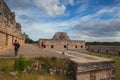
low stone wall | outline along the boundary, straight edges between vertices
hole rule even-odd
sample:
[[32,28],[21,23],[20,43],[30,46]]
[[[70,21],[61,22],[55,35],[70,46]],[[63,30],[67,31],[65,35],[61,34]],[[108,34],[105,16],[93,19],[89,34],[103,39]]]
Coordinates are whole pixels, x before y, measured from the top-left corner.
[[88,45],[87,44],[86,49],[93,52],[102,53],[110,54],[115,55],[120,55],[120,46],[110,46],[96,45]]

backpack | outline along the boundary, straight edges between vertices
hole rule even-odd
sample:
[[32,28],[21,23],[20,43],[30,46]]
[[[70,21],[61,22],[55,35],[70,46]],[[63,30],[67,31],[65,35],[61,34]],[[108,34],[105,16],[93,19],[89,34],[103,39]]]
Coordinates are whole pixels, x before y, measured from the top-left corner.
[[20,48],[20,44],[18,43],[16,43],[14,44],[15,48]]

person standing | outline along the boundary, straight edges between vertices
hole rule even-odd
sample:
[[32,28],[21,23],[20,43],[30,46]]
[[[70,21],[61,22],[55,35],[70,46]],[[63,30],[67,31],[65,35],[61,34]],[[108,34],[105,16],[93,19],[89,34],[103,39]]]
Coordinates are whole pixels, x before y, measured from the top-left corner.
[[20,47],[20,45],[18,41],[16,39],[14,43],[13,42],[14,48],[14,55],[17,56],[18,56],[18,51]]
[[41,45],[42,50],[44,47],[44,42],[42,40]]

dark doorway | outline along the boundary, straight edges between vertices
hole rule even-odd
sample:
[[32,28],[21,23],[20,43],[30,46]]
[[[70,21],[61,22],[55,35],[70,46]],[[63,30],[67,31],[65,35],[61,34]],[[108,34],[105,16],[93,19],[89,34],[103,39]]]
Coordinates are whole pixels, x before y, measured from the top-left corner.
[[80,47],[83,48],[83,46]]
[[54,48],[54,45],[51,45],[51,48]]
[[108,50],[106,50],[106,53],[108,53]]
[[98,54],[100,52],[99,48],[98,50]]
[[68,46],[64,45],[64,49],[65,48]]
[[44,45],[44,48],[46,48],[46,45]]
[[90,50],[93,51],[93,49]]
[[118,52],[118,55],[120,55],[120,52]]
[[75,48],[79,47],[77,46],[76,44]]

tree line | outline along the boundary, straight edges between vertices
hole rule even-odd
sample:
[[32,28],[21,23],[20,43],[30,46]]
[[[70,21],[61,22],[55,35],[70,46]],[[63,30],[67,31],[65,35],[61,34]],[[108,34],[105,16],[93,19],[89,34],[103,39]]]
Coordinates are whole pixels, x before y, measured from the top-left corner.
[[100,45],[113,46],[120,46],[120,42],[86,42],[86,45]]
[[38,43],[38,41],[35,41],[30,38],[29,37],[26,33],[24,33],[25,37],[25,43],[30,43],[30,44],[34,43]]

